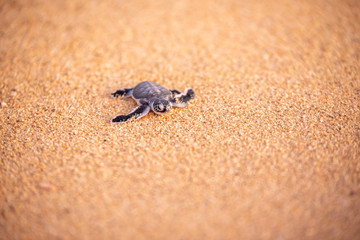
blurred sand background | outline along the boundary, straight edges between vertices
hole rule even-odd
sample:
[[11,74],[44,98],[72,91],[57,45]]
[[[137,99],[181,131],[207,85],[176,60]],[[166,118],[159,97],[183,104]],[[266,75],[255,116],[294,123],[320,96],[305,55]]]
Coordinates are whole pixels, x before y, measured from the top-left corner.
[[[0,2],[0,184],[0,239],[316,239],[360,239],[360,64],[360,1],[292,1],[280,0],[258,1],[157,0],[153,1],[80,1],[4,1]],[[116,114],[129,112],[136,104],[130,99],[112,99],[109,94],[119,88],[134,86],[142,80],[151,80],[170,88],[180,89],[192,87],[198,96],[187,108],[175,109],[168,115],[158,116],[152,113],[138,121],[117,125],[108,124]]]

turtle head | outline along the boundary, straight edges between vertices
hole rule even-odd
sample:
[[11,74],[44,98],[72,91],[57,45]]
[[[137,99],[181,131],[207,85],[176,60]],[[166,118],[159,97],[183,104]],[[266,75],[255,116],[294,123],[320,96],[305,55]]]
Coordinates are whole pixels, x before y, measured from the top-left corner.
[[150,105],[153,111],[157,114],[163,114],[167,112],[171,109],[171,103],[169,101],[162,99],[157,99],[157,98],[153,100]]

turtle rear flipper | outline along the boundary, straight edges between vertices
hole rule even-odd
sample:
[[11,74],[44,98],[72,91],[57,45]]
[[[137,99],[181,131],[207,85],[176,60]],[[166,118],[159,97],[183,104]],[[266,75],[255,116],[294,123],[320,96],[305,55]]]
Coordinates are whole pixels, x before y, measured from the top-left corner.
[[193,90],[189,88],[187,88],[184,93],[178,94],[175,97],[173,102],[172,103],[173,106],[178,107],[186,107],[188,102],[195,97],[195,94]]
[[175,89],[170,89],[170,90],[173,94],[174,95],[181,94],[181,92]]

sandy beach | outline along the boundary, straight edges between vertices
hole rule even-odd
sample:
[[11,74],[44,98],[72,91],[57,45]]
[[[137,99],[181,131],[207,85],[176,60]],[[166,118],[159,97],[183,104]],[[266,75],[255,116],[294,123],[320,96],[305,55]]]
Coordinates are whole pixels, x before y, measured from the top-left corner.
[[[234,239],[315,239],[360,240],[360,2],[356,0],[288,1],[284,0],[254,1],[176,0],[86,1],[4,0],[0,4],[0,239],[166,239],[176,240],[209,239],[219,240]],[[128,114],[137,104],[131,99],[114,99],[109,95],[119,88],[132,87],[144,80],[154,81],[165,87],[182,91],[192,87],[197,97],[185,108],[175,108],[166,115],[149,114],[139,120],[120,124],[110,124],[109,120],[118,114]]]

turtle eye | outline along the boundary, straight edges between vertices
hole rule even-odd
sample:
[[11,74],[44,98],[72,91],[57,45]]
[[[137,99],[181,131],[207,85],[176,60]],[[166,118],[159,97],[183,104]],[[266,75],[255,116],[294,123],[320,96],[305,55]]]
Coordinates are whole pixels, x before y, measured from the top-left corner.
[[164,109],[164,105],[163,104],[159,104],[158,106],[158,110],[161,111],[165,110]]
[[153,108],[154,112],[158,113],[161,114],[159,113],[164,113],[168,111],[168,109],[169,111],[168,104],[161,102],[156,102],[153,104]]

